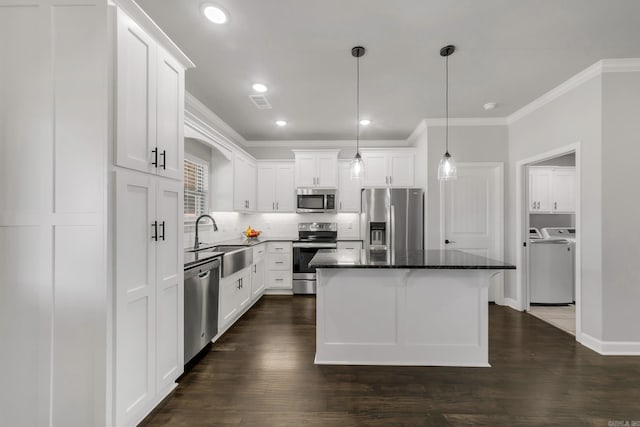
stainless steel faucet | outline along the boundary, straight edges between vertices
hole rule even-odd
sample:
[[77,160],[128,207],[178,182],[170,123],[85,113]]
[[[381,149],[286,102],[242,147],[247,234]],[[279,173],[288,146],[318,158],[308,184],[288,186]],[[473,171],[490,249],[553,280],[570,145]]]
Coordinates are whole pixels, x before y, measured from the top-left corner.
[[198,250],[199,246],[199,232],[198,230],[199,226],[199,222],[204,218],[208,218],[212,221],[213,225],[214,231],[218,231],[218,228],[216,223],[213,217],[207,214],[203,214],[198,217],[195,224],[195,235],[194,250]]

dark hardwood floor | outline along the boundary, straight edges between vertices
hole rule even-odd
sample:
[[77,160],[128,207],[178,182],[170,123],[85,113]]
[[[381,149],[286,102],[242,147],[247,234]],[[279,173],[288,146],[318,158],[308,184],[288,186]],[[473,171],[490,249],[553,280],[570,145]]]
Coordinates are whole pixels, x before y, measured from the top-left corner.
[[494,305],[490,307],[490,368],[390,367],[355,366],[318,366],[313,364],[315,345],[315,298],[268,296],[263,298],[216,343],[193,368],[182,377],[177,388],[142,424],[150,426],[397,426],[464,425],[519,426],[523,425],[556,426],[607,426],[610,421],[640,421],[640,357],[604,357],[576,343],[572,336],[532,316]]

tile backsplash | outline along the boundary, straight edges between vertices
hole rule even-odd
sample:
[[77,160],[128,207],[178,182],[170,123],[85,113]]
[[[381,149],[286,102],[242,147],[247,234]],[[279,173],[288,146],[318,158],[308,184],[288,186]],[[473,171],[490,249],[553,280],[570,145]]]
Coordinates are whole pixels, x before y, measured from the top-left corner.
[[[214,233],[212,225],[202,221],[200,225],[199,236],[200,241],[206,243],[216,243],[239,238],[244,230],[249,226],[262,232],[261,237],[278,237],[295,238],[298,232],[297,227],[299,222],[336,222],[338,226],[338,239],[358,239],[360,234],[359,225],[360,214],[354,213],[320,214],[274,213],[265,213],[247,214],[231,212],[212,212],[211,216],[215,219],[218,226],[218,231]],[[186,248],[193,246],[195,235],[194,225],[185,225],[184,243]]]

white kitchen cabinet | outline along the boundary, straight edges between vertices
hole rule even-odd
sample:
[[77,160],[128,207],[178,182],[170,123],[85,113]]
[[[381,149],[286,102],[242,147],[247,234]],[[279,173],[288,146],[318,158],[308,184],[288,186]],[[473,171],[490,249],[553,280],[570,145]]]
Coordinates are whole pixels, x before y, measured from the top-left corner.
[[338,212],[360,212],[361,204],[361,179],[351,179],[350,168],[350,161],[339,161],[339,168],[338,191]]
[[362,242],[360,241],[338,241],[337,244],[337,249],[351,252],[355,253],[361,251],[363,246]]
[[117,123],[115,157],[116,165],[148,173],[156,174],[178,180],[182,179],[184,144],[183,132],[184,116],[184,66],[165,50],[134,21],[119,8],[117,14],[117,38],[116,49],[117,59],[116,82],[116,119]]
[[252,300],[257,300],[264,292],[266,280],[265,260],[266,258],[266,244],[260,244],[253,248],[253,267],[251,282],[251,288]]
[[251,299],[251,284],[252,268],[248,267],[229,276],[222,278],[220,282],[218,328],[222,330],[231,324],[239,315],[242,311],[249,303]]
[[362,181],[362,187],[389,187],[396,188],[413,187],[415,184],[415,153],[411,150],[362,150],[362,155],[364,166],[364,173]]
[[312,151],[302,150],[293,150],[295,155],[295,187],[302,187],[331,188],[336,188],[338,184],[338,150]]
[[234,210],[242,212],[251,212],[256,210],[256,176],[257,170],[255,162],[249,158],[236,153],[234,160]]
[[116,307],[115,315],[116,329],[116,391],[117,423],[121,425],[132,423],[148,410],[159,393],[171,386],[183,371],[183,183],[133,171],[118,169],[115,175],[115,257],[116,285],[115,289]]
[[295,168],[294,164],[289,162],[283,163],[259,162],[257,168],[257,210],[261,212],[295,212],[295,197],[294,178]]
[[529,167],[529,211],[532,213],[575,213],[576,188],[575,167]]
[[292,242],[267,242],[266,267],[266,289],[292,290]]

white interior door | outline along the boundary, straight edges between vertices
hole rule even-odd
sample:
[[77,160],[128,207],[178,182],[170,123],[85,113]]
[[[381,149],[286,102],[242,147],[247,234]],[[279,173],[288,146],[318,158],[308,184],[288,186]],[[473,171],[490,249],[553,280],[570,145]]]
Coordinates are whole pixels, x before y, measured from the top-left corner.
[[[503,167],[501,163],[480,164],[469,163],[458,165],[458,180],[442,182],[441,187],[442,249],[455,249],[477,255],[499,260],[503,260]],[[489,292],[489,300],[502,304],[503,296],[503,273],[493,276]]]

